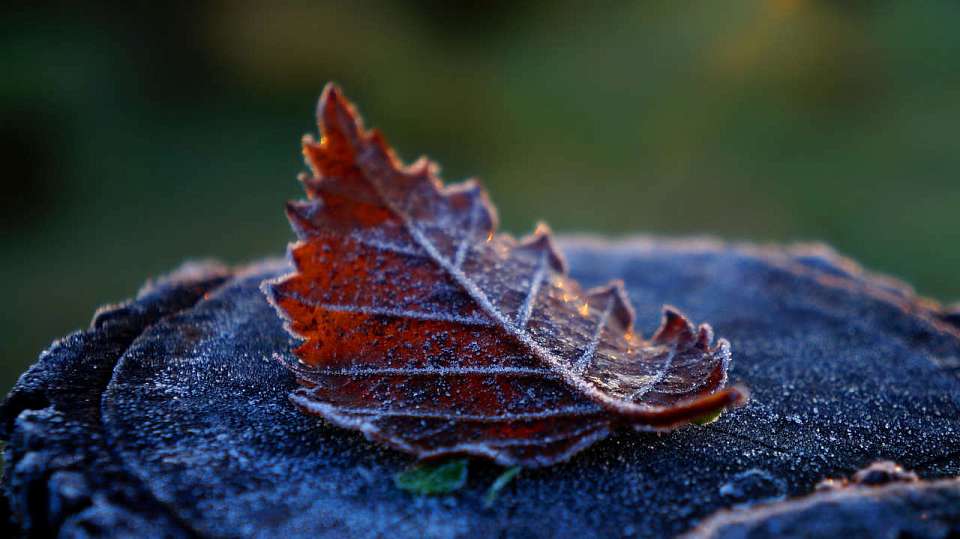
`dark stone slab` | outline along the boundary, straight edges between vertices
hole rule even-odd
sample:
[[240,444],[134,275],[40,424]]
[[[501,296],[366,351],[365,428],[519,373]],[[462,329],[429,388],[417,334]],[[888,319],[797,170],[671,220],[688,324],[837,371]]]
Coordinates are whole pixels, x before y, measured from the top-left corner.
[[[84,343],[113,338],[97,328],[57,344],[21,380],[4,408],[9,469],[26,467],[29,425],[59,433],[62,441],[43,447],[49,459],[89,452],[98,456],[63,467],[39,462],[31,484],[47,498],[56,490],[58,519],[41,529],[55,530],[83,512],[71,493],[81,491],[124,514],[116,530],[138,529],[213,536],[449,537],[460,536],[663,536],[684,532],[718,509],[808,494],[822,478],[845,476],[879,458],[897,461],[926,479],[960,475],[960,380],[953,365],[960,359],[960,330],[937,305],[916,299],[903,285],[865,275],[857,266],[821,247],[783,249],[689,241],[630,240],[614,243],[569,238],[562,243],[575,276],[588,286],[623,277],[638,313],[638,328],[649,334],[658,324],[661,303],[673,303],[697,322],[706,321],[733,344],[733,378],[753,389],[752,403],[707,426],[691,426],[667,435],[622,433],[555,467],[521,473],[489,509],[483,507],[483,493],[501,469],[475,461],[466,488],[450,496],[422,499],[395,489],[391,476],[411,463],[408,457],[367,442],[360,434],[336,429],[296,411],[285,398],[295,382],[274,356],[288,353],[293,342],[259,292],[259,282],[284,270],[283,263],[269,262],[243,270],[191,307],[172,308],[112,345]],[[39,529],[21,476],[14,472],[4,480],[15,516],[28,531]],[[120,497],[98,477],[111,469],[130,493]],[[54,426],[59,419],[74,425],[69,432]],[[55,475],[53,469],[73,471],[82,477]],[[68,367],[84,360],[96,369]],[[35,402],[16,395],[47,395]],[[102,509],[97,518],[106,523],[110,513]],[[50,361],[55,353],[73,360]]]

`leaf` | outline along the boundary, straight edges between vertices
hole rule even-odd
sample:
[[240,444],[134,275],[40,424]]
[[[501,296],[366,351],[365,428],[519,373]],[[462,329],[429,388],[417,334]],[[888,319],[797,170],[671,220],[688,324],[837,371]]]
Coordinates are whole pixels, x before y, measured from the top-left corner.
[[662,325],[648,341],[633,330],[633,312],[621,282],[585,291],[567,275],[566,265],[544,224],[522,241],[497,231],[497,217],[482,188],[474,180],[445,187],[435,175],[437,167],[424,158],[404,167],[376,130],[367,131],[337,88],[328,84],[318,106],[321,140],[305,137],[302,150],[313,173],[300,175],[309,200],[287,204],[287,215],[299,239],[289,250],[295,272],[264,284],[263,291],[285,321],[288,331],[304,340],[295,350],[298,362],[279,357],[303,386],[290,395],[299,409],[423,459],[464,453],[489,458],[503,465],[546,466],[569,457],[624,425],[640,430],[668,430],[745,400],[745,389],[725,387],[731,350],[725,339],[713,344],[713,332],[707,324],[696,328],[674,308],[665,307]]
[[422,463],[414,466],[409,469],[399,473],[394,478],[394,483],[399,488],[420,495],[433,495],[446,494],[461,489],[466,482],[468,471],[468,459],[456,459],[440,463]]
[[514,479],[519,474],[522,469],[520,466],[514,466],[504,471],[491,485],[484,496],[484,507],[488,508],[492,507],[500,491]]
[[722,410],[716,410],[703,416],[691,420],[691,423],[702,426],[708,425],[718,420],[722,414]]

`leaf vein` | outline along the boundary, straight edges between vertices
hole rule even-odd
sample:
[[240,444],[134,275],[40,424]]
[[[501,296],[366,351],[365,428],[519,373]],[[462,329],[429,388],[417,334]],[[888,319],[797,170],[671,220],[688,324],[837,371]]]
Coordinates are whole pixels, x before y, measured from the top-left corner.
[[536,297],[541,287],[546,274],[548,258],[546,251],[542,251],[540,256],[537,267],[527,294],[518,314],[518,318],[516,322],[517,327],[521,329],[526,327],[532,312]]
[[582,375],[590,366],[595,356],[603,330],[612,312],[614,301],[611,296],[607,301],[603,312],[596,326],[590,342],[582,355],[578,358],[574,368],[578,375]]
[[508,413],[488,415],[478,414],[445,413],[414,410],[384,410],[373,408],[347,407],[337,407],[339,413],[380,417],[404,417],[426,419],[438,419],[456,421],[491,422],[491,423],[547,419],[556,417],[593,415],[601,409],[595,406],[571,406],[544,411],[521,413]]
[[478,213],[479,204],[474,203],[471,209],[470,218],[470,224],[467,232],[461,240],[459,244],[455,255],[454,266],[455,268],[460,269],[463,263],[470,243],[475,233],[478,221]]
[[471,316],[462,316],[449,313],[416,311],[388,308],[324,303],[315,301],[293,292],[290,297],[307,306],[335,312],[344,312],[376,316],[385,316],[421,320],[451,322],[467,325],[484,326],[492,326],[491,321],[483,317]]
[[356,368],[334,369],[315,369],[310,372],[325,376],[389,376],[393,375],[408,376],[435,376],[486,375],[501,375],[522,376],[527,375],[554,378],[559,377],[555,372],[544,369],[517,367],[438,367],[432,368]]

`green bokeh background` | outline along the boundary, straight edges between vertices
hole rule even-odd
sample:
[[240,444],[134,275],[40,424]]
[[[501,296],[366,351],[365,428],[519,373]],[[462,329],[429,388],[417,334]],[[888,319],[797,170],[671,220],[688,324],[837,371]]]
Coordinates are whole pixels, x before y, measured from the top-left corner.
[[759,241],[824,240],[873,269],[904,278],[925,294],[947,302],[960,298],[960,4],[953,2],[704,1],[700,2],[420,2],[134,2],[117,9],[90,4],[13,3],[0,9],[0,144],[5,169],[0,209],[1,389],[5,392],[50,340],[86,325],[96,306],[131,296],[147,277],[167,271],[188,258],[214,257],[233,263],[283,252],[291,233],[281,210],[283,201],[298,196],[299,136],[314,129],[314,103],[325,81],[336,80],[408,161],[425,152],[441,163],[448,181],[478,175],[490,190],[506,229],[521,234],[542,218],[560,232],[699,234]]

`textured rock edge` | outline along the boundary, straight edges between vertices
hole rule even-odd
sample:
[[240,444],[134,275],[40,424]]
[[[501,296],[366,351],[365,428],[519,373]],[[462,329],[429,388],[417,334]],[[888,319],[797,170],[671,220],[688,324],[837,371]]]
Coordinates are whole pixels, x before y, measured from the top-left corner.
[[[0,435],[6,444],[3,484],[6,536],[27,535],[178,537],[192,536],[186,524],[178,522],[133,476],[127,473],[106,444],[100,417],[100,396],[110,379],[114,365],[132,342],[153,324],[192,306],[231,278],[232,272],[216,262],[188,262],[167,276],[146,283],[134,300],[98,308],[87,331],[78,331],[54,342],[22,376],[0,407]],[[79,437],[87,442],[81,446],[73,442]]]

